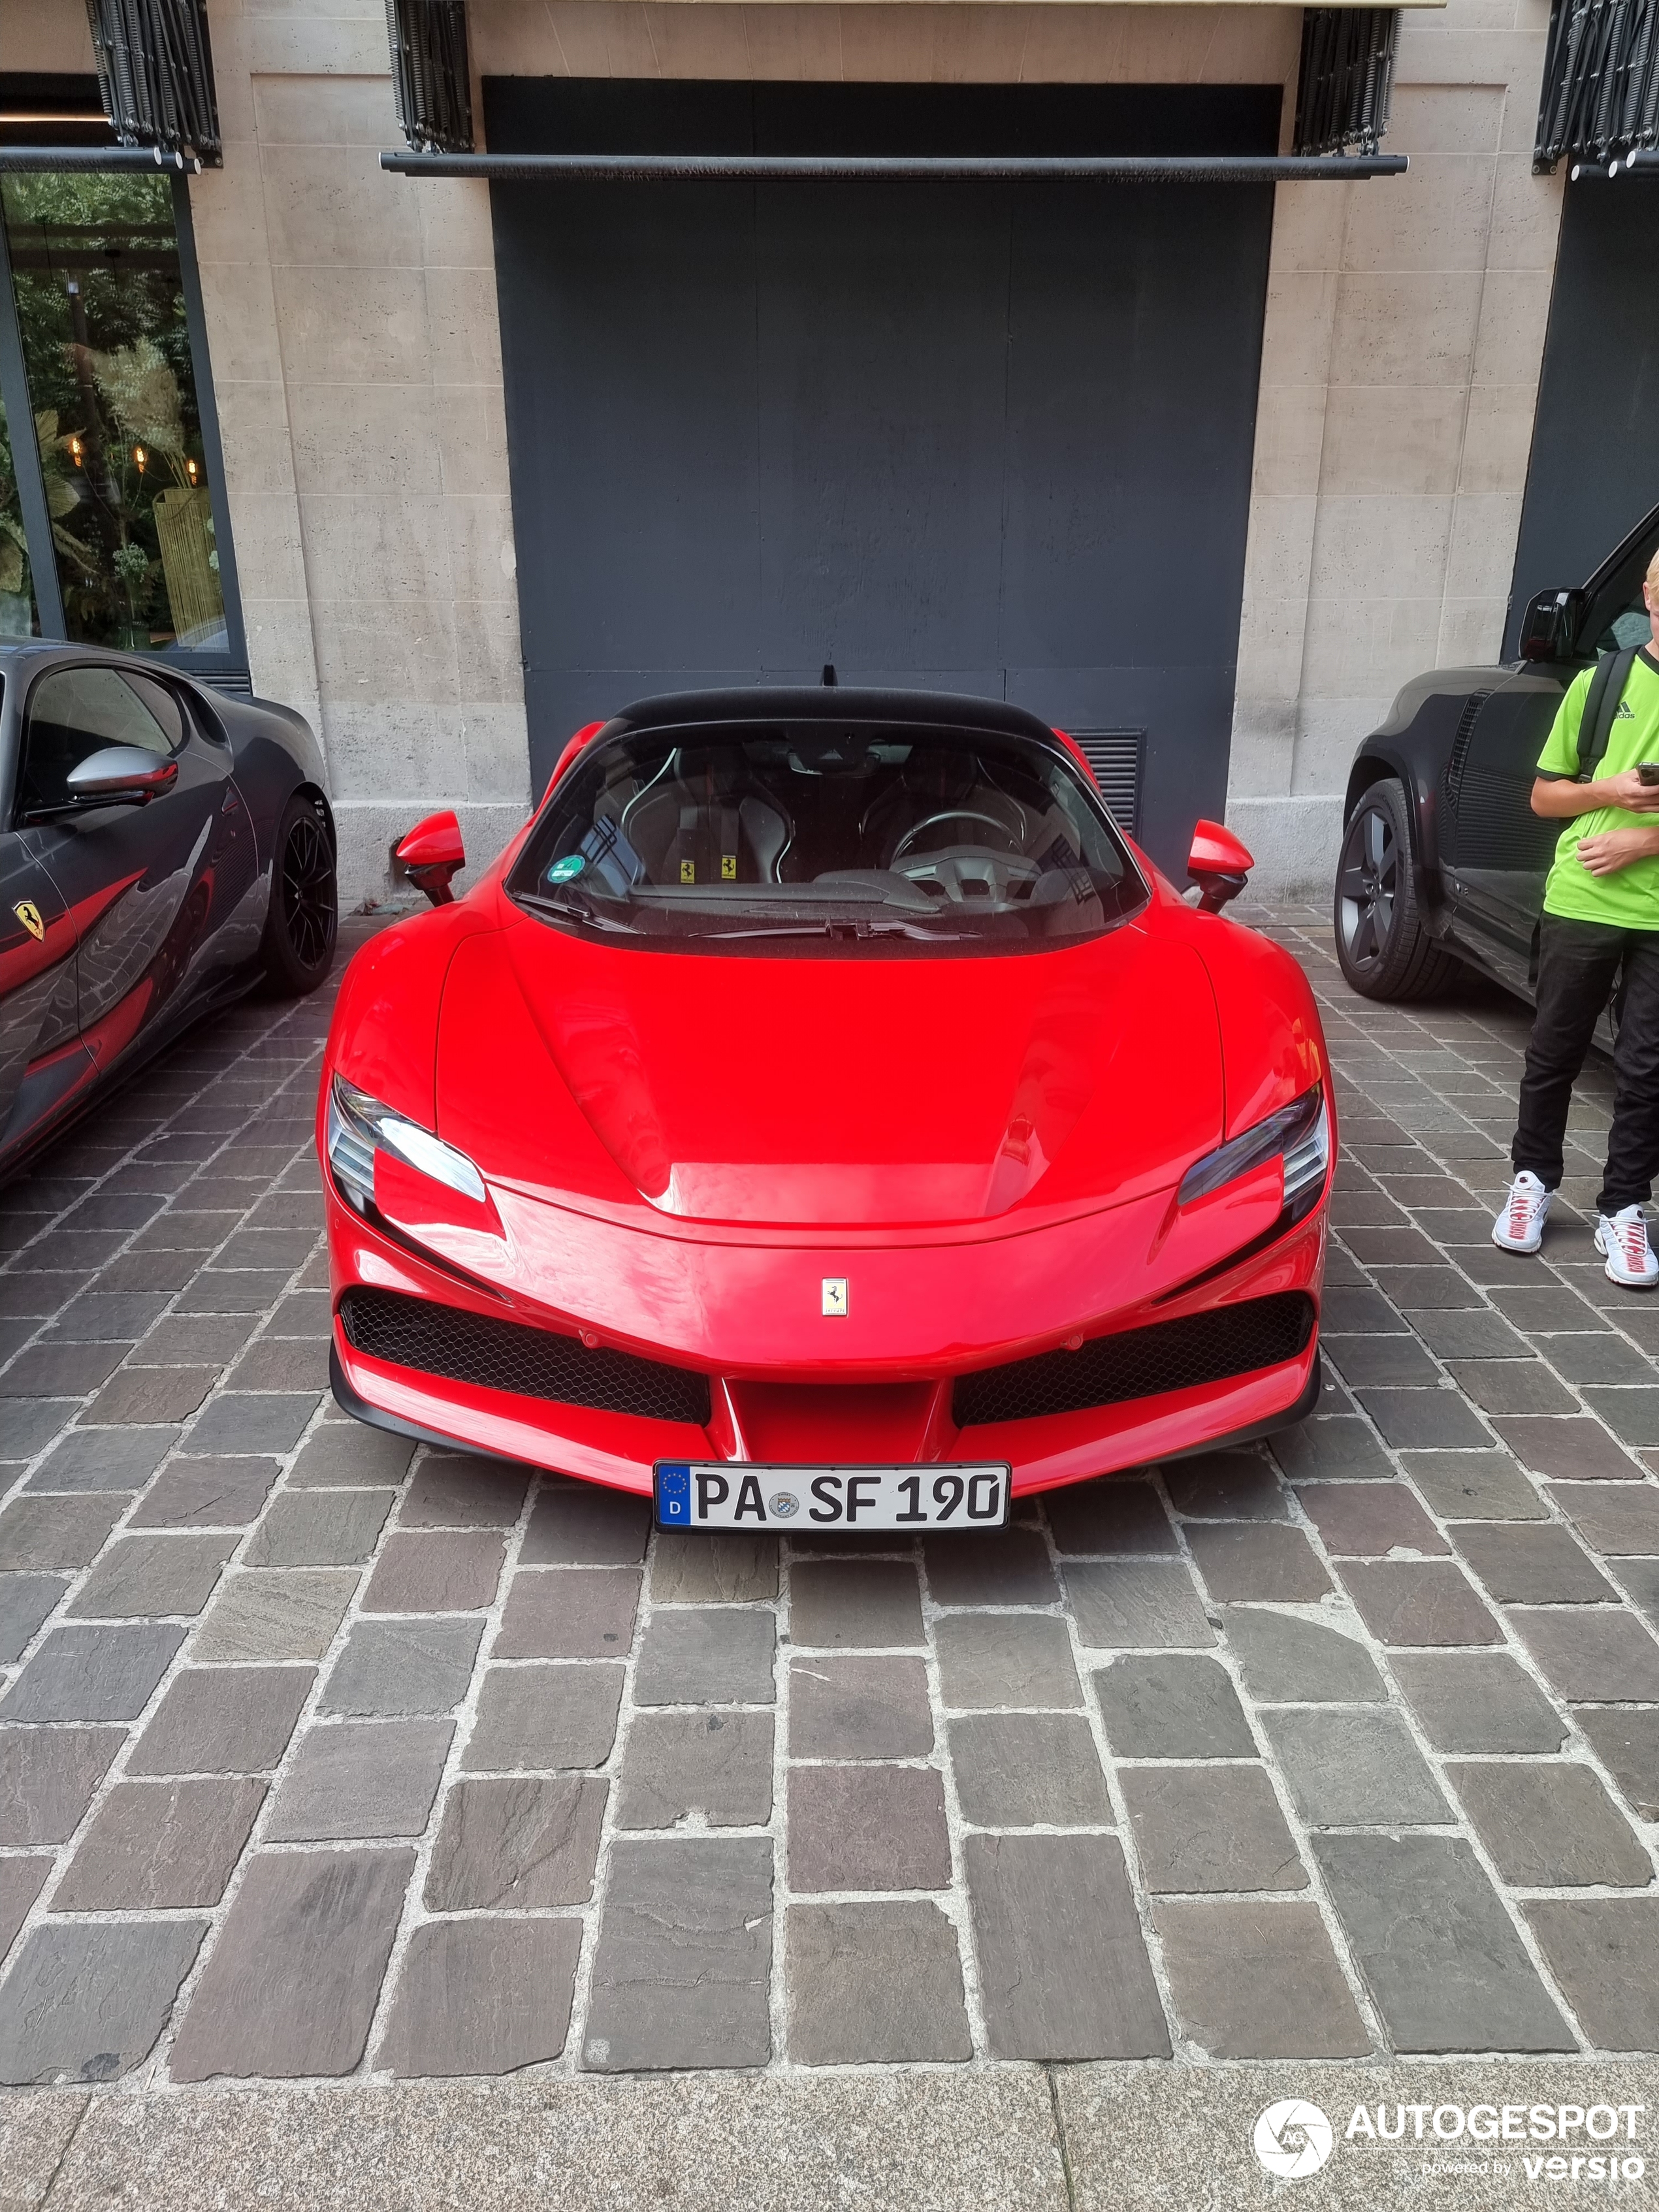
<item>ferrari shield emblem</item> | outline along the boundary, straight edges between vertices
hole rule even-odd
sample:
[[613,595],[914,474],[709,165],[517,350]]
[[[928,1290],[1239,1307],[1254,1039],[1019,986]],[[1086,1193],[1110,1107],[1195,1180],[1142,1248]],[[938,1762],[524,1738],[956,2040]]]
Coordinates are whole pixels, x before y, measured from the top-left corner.
[[822,1312],[824,1316],[844,1317],[848,1314],[848,1283],[847,1279],[827,1278],[822,1279]]
[[13,909],[15,915],[32,938],[38,942],[43,941],[46,934],[46,926],[37,906],[32,901],[25,900],[17,903]]

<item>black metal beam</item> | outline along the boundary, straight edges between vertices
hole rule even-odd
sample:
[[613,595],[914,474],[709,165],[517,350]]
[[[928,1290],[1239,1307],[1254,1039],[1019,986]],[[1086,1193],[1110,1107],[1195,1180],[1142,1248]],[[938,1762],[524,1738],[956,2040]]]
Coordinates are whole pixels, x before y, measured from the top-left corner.
[[173,171],[199,172],[204,165],[198,157],[145,147],[56,147],[0,145],[0,173],[81,172],[106,173]]
[[1638,178],[1659,179],[1659,149],[1637,149],[1621,157],[1615,156],[1608,161],[1589,159],[1573,161],[1569,172],[1571,181],[1611,181],[1632,173]]
[[380,157],[382,169],[410,176],[467,177],[529,181],[637,182],[702,178],[763,180],[1066,180],[1247,184],[1273,181],[1346,181],[1404,173],[1408,167],[1406,155],[1333,156],[1249,155],[1001,156],[860,156],[645,154],[422,154],[386,151]]

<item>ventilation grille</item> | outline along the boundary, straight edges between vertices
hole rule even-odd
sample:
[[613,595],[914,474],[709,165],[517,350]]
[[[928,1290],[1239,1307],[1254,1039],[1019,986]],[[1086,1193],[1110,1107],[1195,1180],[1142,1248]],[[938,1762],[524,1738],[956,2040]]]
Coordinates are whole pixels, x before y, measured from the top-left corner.
[[1456,806],[1474,725],[1481,709],[1492,695],[1491,690],[1473,692],[1465,702],[1458,719],[1448,760],[1444,780],[1446,795],[1453,806]]
[[342,1299],[339,1315],[349,1345],[369,1358],[470,1385],[567,1404],[668,1421],[706,1425],[712,1409],[707,1376],[611,1349],[586,1350],[577,1340],[391,1292],[353,1290]]
[[204,0],[88,0],[88,12],[100,91],[105,110],[121,143],[194,154],[211,167],[222,159],[221,135]]
[[1527,800],[1530,784],[1516,777],[1494,773],[1477,761],[1462,776],[1456,816],[1455,856],[1459,871],[1486,869],[1537,878],[1534,896],[1541,902],[1543,881],[1553,860],[1560,832],[1558,820],[1533,815]]
[[1068,732],[1087,760],[1115,821],[1132,837],[1139,836],[1139,803],[1146,731],[1142,730]]
[[1306,8],[1304,11],[1293,149],[1297,155],[1375,155],[1388,125],[1398,26],[1398,10],[1393,8]]
[[953,1416],[959,1427],[1048,1416],[1108,1406],[1240,1376],[1293,1359],[1305,1351],[1314,1331],[1314,1306],[1305,1294],[1290,1293],[1241,1303],[1206,1313],[1092,1340],[1076,1352],[1052,1352],[957,1378],[953,1393]]

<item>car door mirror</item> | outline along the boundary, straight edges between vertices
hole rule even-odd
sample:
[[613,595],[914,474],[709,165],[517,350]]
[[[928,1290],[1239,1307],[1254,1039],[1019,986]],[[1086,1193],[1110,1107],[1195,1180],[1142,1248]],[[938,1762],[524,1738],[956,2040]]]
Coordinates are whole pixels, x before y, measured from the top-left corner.
[[1237,838],[1222,824],[1201,819],[1196,823],[1188,856],[1188,873],[1200,889],[1200,909],[1215,914],[1245,889],[1254,857]]
[[393,866],[416,885],[435,907],[453,902],[452,878],[466,864],[463,840],[456,814],[447,809],[422,819],[393,847]]
[[178,778],[178,762],[137,745],[112,745],[91,754],[69,772],[64,783],[70,802],[78,804],[144,803],[171,787]]
[[1583,611],[1583,593],[1575,590],[1550,589],[1535,594],[1528,603],[1521,627],[1518,642],[1519,657],[1524,661],[1548,661],[1571,659]]

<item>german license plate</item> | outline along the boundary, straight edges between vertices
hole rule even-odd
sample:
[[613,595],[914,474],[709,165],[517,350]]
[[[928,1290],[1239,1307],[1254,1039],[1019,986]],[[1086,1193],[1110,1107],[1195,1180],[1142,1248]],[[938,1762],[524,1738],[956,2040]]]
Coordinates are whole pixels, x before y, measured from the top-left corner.
[[665,1528],[781,1528],[813,1530],[894,1531],[936,1528],[993,1529],[1007,1524],[1012,1473],[1007,1463],[973,1463],[889,1468],[850,1465],[763,1466],[744,1463],[658,1462],[653,1472],[657,1526]]

